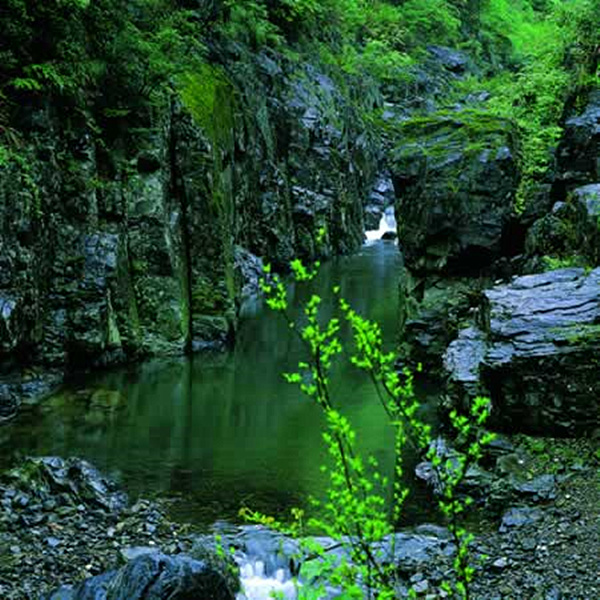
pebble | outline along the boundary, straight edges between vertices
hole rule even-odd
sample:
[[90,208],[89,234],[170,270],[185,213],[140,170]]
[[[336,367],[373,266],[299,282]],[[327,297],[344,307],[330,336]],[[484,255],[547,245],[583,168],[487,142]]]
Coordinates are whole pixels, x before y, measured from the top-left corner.
[[58,546],[62,543],[60,539],[50,536],[52,537],[47,537],[45,541],[50,547],[54,548]]
[[500,558],[495,560],[492,564],[493,569],[497,571],[501,571],[507,568],[509,563],[506,557],[502,557]]

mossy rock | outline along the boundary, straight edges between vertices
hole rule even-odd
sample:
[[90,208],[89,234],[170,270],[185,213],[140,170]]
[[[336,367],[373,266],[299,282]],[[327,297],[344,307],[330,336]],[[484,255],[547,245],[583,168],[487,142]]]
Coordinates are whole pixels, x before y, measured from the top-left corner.
[[402,241],[407,266],[417,272],[470,272],[487,266],[503,253],[502,241],[505,231],[513,216],[513,202],[519,180],[516,157],[517,151],[514,128],[510,122],[481,111],[464,111],[459,113],[444,113],[412,119],[402,124],[398,129],[397,145],[393,153],[392,174],[397,197],[396,210],[399,237]]

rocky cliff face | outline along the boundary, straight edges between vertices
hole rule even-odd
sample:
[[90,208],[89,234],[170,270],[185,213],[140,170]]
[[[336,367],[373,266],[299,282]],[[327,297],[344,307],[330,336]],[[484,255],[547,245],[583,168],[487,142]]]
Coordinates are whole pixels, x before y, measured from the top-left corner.
[[514,125],[481,109],[470,109],[443,111],[407,120],[400,126],[398,142],[392,153],[392,174],[396,195],[399,242],[405,257],[405,266],[401,278],[401,326],[405,353],[412,361],[427,364],[430,373],[441,366],[441,357],[447,345],[457,334],[460,323],[469,315],[476,292],[489,278],[497,263],[518,250],[519,242],[511,233],[514,220],[514,199],[520,175],[516,158],[518,141]]
[[[580,99],[577,110],[565,117],[563,135],[556,152],[554,167],[542,175],[525,210],[515,211],[515,200],[520,178],[519,141],[515,126],[480,109],[445,110],[405,120],[399,127],[400,135],[391,155],[390,169],[395,187],[399,240],[406,259],[401,280],[401,322],[405,359],[424,363],[428,371],[448,382],[448,398],[453,406],[465,407],[477,395],[491,396],[496,427],[535,433],[571,434],[594,430],[598,423],[596,355],[598,343],[597,276],[600,247],[598,228],[600,187],[598,177],[600,95],[597,90]],[[564,270],[564,266],[587,267]]]
[[[224,66],[209,68],[189,83],[183,93],[157,106],[141,128],[127,127],[117,114],[101,129],[90,115],[80,115],[47,99],[22,109],[21,128],[26,143],[19,153],[24,159],[0,165],[0,409],[4,417],[14,412],[19,398],[41,393],[70,369],[109,365],[149,355],[175,354],[208,346],[222,346],[233,337],[244,270],[235,259],[250,252],[283,267],[295,254],[309,259],[353,250],[363,241],[363,199],[367,199],[377,165],[376,150],[359,117],[360,102],[353,102],[325,72],[310,64],[292,66],[276,56],[241,54]],[[317,243],[316,234],[323,227],[326,240]]]

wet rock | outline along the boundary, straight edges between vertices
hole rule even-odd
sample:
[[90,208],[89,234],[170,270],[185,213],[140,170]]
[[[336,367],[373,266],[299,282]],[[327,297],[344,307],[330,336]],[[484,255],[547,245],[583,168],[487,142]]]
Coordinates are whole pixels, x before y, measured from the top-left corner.
[[236,246],[235,251],[235,270],[241,290],[240,299],[244,299],[258,294],[260,290],[259,287],[259,281],[264,274],[263,269],[263,261],[259,258],[240,246]]
[[[12,386],[9,393],[0,392],[0,419],[15,414],[26,382],[25,372],[55,370],[62,376],[69,371],[108,366],[152,356],[182,355],[190,350],[224,349],[234,337],[242,294],[255,293],[255,279],[236,278],[236,245],[282,269],[296,256],[312,259],[353,251],[363,243],[365,201],[372,189],[381,154],[362,117],[363,107],[345,92],[354,85],[340,85],[326,73],[330,68],[239,47],[223,50],[223,60],[232,66],[218,87],[213,113],[202,120],[177,96],[156,107],[152,128],[123,129],[111,143],[100,143],[102,127],[62,118],[48,99],[25,109],[19,154],[35,176],[30,186],[22,185],[24,174],[14,160],[3,169],[0,187],[0,349],[3,367],[0,383]],[[372,109],[379,95],[375,85],[363,79],[364,108]],[[43,387],[29,383],[27,387],[32,396]],[[320,241],[316,233],[323,228],[327,235]],[[377,185],[377,193],[390,193]]]
[[123,548],[119,551],[124,562],[128,562],[136,559],[142,556],[149,554],[155,554],[161,551],[155,546],[137,546],[133,547],[129,547]]
[[[241,563],[249,560],[262,563],[265,575],[273,578],[279,569],[287,570],[292,562],[298,559],[300,552],[300,545],[298,541],[260,526],[248,526],[241,528],[233,536],[223,535],[221,545],[235,549],[237,561]],[[195,542],[191,552],[192,556],[203,560],[207,553],[215,554],[216,548],[216,543],[213,536],[201,536]],[[327,540],[323,541],[327,546]]]
[[389,172],[383,172],[378,175],[372,188],[369,197],[369,205],[374,205],[384,208],[394,205],[395,196],[395,192],[392,179]]
[[365,206],[365,231],[374,231],[378,230],[382,217],[384,213],[382,208],[378,206],[370,205]]
[[90,578],[78,585],[71,588],[65,587],[49,595],[46,600],[138,600],[186,600],[190,598],[210,598],[214,600],[233,600],[235,596],[234,592],[229,590],[223,576],[202,562],[183,556],[172,557],[158,553],[142,555],[134,559],[121,569]]
[[496,287],[485,291],[479,326],[462,331],[446,352],[444,360],[450,381],[450,391],[457,403],[477,393],[490,394],[493,402],[493,417],[498,425],[535,433],[571,433],[596,428],[600,414],[597,400],[600,382],[592,360],[600,347],[600,268],[589,272],[574,268],[517,278],[510,284]]
[[[132,561],[115,573],[107,584],[102,577],[98,579],[98,586],[106,588],[106,600],[163,600],[167,597],[177,600],[184,600],[195,597],[217,600],[234,600],[236,592],[229,590],[222,574],[215,571],[204,563],[184,556],[171,557],[160,554],[146,554]],[[90,592],[81,593],[75,588],[72,600],[86,600]],[[83,585],[90,589],[94,588],[94,582],[87,582]],[[98,600],[103,597],[99,594]]]
[[509,563],[507,558],[506,557],[502,557],[492,562],[491,567],[494,571],[499,572],[500,572],[504,570],[508,567]]
[[[93,508],[99,508],[112,512],[118,512],[124,509],[127,503],[126,495],[118,489],[114,482],[106,478],[89,463],[83,460],[74,458],[64,459],[57,457],[46,457],[42,458],[28,458],[18,467],[8,472],[4,479],[13,488],[25,490],[39,501],[46,502],[59,497],[62,503],[66,501],[72,504],[83,504]],[[28,494],[22,493],[16,497],[21,507],[29,505]]]
[[410,360],[412,364],[428,364],[428,374],[436,376],[443,372],[442,357],[447,347],[456,337],[460,329],[468,325],[473,307],[478,302],[479,290],[483,287],[485,279],[475,281],[465,278],[446,278],[442,279],[430,277],[422,278],[414,276],[407,268],[402,268],[400,275],[400,288],[401,338],[403,358]]
[[483,331],[475,327],[470,327],[460,331],[458,338],[449,346],[444,357],[444,363],[447,370],[451,375],[453,382],[460,382],[462,388],[468,393],[472,394],[478,392],[480,384],[480,367],[488,348],[487,339]]
[[537,501],[546,501],[556,498],[557,492],[557,485],[555,475],[548,475],[539,476],[529,481],[517,483],[514,484],[514,489],[523,496],[528,496]]
[[[109,586],[125,559],[134,561],[150,553],[163,556],[160,552],[178,553],[187,551],[192,542],[183,527],[168,520],[162,505],[142,499],[130,507],[122,505],[125,496],[115,486],[86,463],[73,459],[27,459],[22,466],[3,476],[0,487],[0,597],[7,600],[47,597],[51,590],[57,590],[50,597],[54,600],[80,598],[90,600],[110,598]],[[204,573],[217,571],[220,565],[208,550],[203,557]],[[237,570],[228,565],[229,570],[223,572],[227,585],[237,590]],[[146,568],[148,577],[154,578],[152,568]]]
[[395,199],[395,194],[392,180],[390,174],[386,172],[378,175],[369,196],[365,209],[365,230],[378,230],[381,219],[387,207],[394,207]]
[[448,539],[437,535],[425,535],[401,532],[394,534],[380,544],[376,545],[377,549],[381,550],[397,565],[399,570],[406,574],[413,574],[417,572],[422,572],[427,567],[453,555],[455,549]]

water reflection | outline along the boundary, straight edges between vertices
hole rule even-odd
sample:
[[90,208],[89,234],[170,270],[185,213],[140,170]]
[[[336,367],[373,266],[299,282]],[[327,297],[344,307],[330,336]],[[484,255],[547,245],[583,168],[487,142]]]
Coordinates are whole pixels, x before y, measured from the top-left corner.
[[[321,416],[319,410],[280,377],[282,372],[292,370],[304,354],[281,317],[266,310],[256,300],[245,305],[236,349],[227,355],[198,355],[191,359],[154,362],[73,382],[72,387],[0,431],[4,460],[16,451],[33,454],[80,455],[118,478],[134,494],[168,493],[182,495],[178,505],[183,517],[207,524],[223,518],[235,520],[240,507],[246,505],[275,515],[286,512],[292,506],[305,505],[308,494],[321,495],[325,482],[318,466],[326,460],[320,432]],[[377,242],[351,257],[341,258],[324,265],[318,278],[309,289],[293,286],[289,290],[296,307],[314,292],[324,297],[323,312],[327,316],[334,310],[331,289],[337,284],[356,309],[382,323],[386,343],[393,348],[397,327],[397,277],[400,259],[395,244]],[[345,366],[338,367],[332,382],[335,397],[359,432],[362,447],[377,457],[384,471],[392,473],[393,437],[385,416],[366,377]]]

